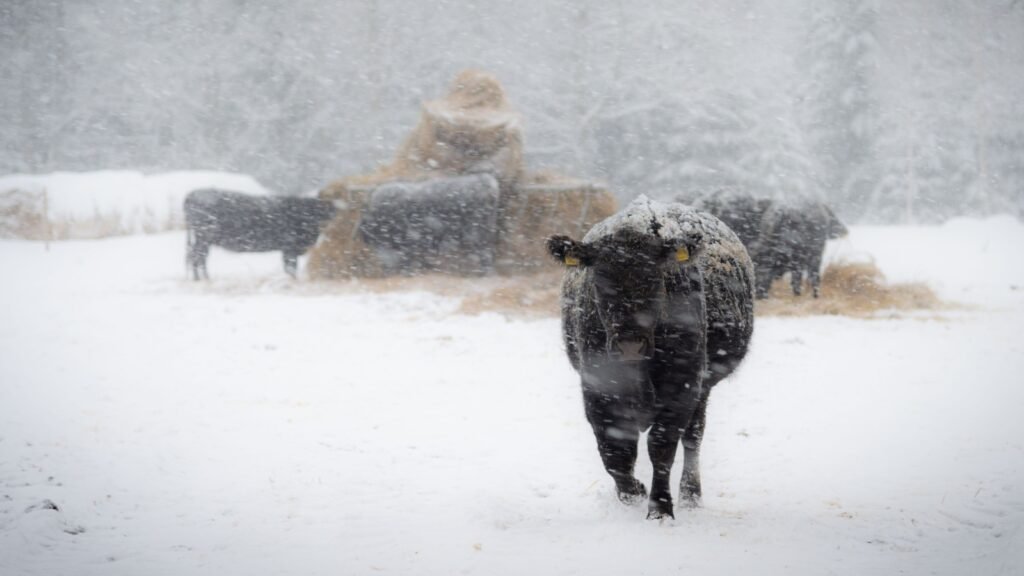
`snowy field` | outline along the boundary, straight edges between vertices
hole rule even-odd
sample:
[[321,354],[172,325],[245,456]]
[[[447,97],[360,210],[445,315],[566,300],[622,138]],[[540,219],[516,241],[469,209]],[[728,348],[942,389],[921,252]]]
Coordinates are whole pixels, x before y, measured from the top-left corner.
[[[0,241],[0,454],[0,575],[52,575],[625,574],[874,574],[1011,575],[1024,573],[1024,425],[1024,225],[1008,218],[954,221],[942,227],[858,228],[829,250],[833,256],[873,258],[892,281],[925,281],[959,308],[869,321],[834,317],[758,318],[751,354],[741,371],[713,393],[703,456],[705,506],[661,524],[644,520],[646,509],[619,505],[584,418],[577,381],[562,351],[557,320],[458,314],[458,297],[421,292],[370,292],[349,283],[323,285],[285,279],[278,254],[236,255],[215,251],[210,260],[211,283],[195,284],[184,280],[184,232],[60,243]],[[642,455],[638,475],[649,486],[650,464]]]

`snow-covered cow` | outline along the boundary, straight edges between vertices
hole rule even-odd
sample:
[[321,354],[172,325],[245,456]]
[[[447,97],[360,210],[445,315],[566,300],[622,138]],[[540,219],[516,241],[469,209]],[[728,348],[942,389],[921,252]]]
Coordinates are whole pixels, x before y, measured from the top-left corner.
[[499,183],[492,174],[475,174],[420,182],[397,182],[381,185],[372,191],[368,204],[362,213],[358,229],[363,240],[374,249],[384,271],[388,273],[414,274],[432,270],[475,275],[488,273],[493,270],[498,231],[497,217],[499,197]]
[[640,434],[649,427],[648,448],[654,470],[648,507],[648,519],[674,516],[669,477],[680,440],[684,448],[684,467],[680,487],[680,503],[690,506],[700,505],[699,451],[705,424],[705,410],[712,387],[735,370],[747,352],[753,329],[753,267],[746,250],[735,234],[717,218],[680,204],[662,204],[641,196],[620,212],[594,226],[579,242],[562,235],[548,238],[548,251],[566,266],[561,303],[563,337],[570,362],[580,375],[586,415],[595,435],[602,462],[615,483],[620,501],[636,503],[647,494],[644,485],[633,476]]
[[332,202],[312,198],[256,196],[236,192],[214,189],[203,189],[190,192],[184,200],[184,212],[188,238],[187,264],[195,280],[201,276],[208,278],[206,263],[210,247],[217,246],[236,252],[255,252],[282,251],[285,271],[292,277],[296,277],[298,257],[307,251],[317,240],[323,225],[334,217],[336,209]]

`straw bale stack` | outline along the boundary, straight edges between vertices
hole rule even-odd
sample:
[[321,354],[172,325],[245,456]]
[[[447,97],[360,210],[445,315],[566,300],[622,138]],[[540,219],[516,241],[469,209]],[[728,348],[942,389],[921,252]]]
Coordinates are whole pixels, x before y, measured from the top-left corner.
[[543,182],[527,182],[503,195],[499,210],[499,236],[496,268],[500,274],[528,273],[557,265],[545,250],[545,239],[554,234],[565,234],[581,239],[593,225],[615,213],[617,205],[612,194],[605,188],[588,181],[569,179],[556,179]]
[[392,162],[369,174],[348,178],[348,183],[355,185],[373,185],[396,180],[413,181],[482,172],[493,173],[503,188],[514,186],[522,174],[522,139],[519,114],[511,108],[497,79],[489,73],[470,69],[460,73],[453,82],[447,95],[442,99],[426,102],[423,106],[419,123],[401,145]]
[[553,265],[544,250],[544,239],[549,235],[559,233],[580,237],[596,222],[615,212],[615,200],[608,191],[589,182],[550,176],[524,177],[520,117],[511,107],[500,84],[493,75],[477,70],[468,70],[458,74],[445,98],[424,103],[419,124],[402,144],[392,162],[371,173],[342,179],[321,190],[320,198],[343,201],[347,206],[323,232],[320,243],[311,251],[308,267],[312,278],[380,277],[384,274],[371,248],[357,234],[360,215],[375,187],[386,182],[448,178],[461,175],[484,172],[493,174],[500,184],[499,227],[496,268],[500,274],[524,273]]

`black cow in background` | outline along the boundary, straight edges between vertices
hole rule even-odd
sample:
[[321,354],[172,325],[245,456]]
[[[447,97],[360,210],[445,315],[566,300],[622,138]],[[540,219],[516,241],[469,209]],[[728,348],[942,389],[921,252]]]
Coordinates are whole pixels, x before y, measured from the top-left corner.
[[641,196],[620,212],[594,226],[579,243],[563,235],[549,238],[548,251],[566,266],[561,307],[564,342],[570,362],[580,375],[586,415],[595,435],[603,464],[615,483],[619,500],[631,504],[646,496],[645,486],[633,476],[640,434],[649,427],[648,450],[654,470],[648,507],[648,519],[674,515],[669,477],[679,442],[684,446],[684,466],[680,486],[680,503],[690,506],[700,505],[699,451],[705,425],[705,412],[711,388],[735,370],[747,352],[753,329],[753,267],[746,250],[735,234],[718,219],[680,204],[661,204]]
[[754,263],[756,275],[756,298],[767,298],[772,282],[789,272],[793,293],[800,296],[805,273],[815,298],[819,296],[822,258],[826,241],[844,236],[849,232],[826,204],[815,200],[776,200],[760,198],[734,190],[726,189],[703,195],[689,202],[696,209],[706,211],[719,218],[735,231],[747,248]]
[[490,173],[436,179],[420,182],[395,182],[382,185],[374,189],[362,214],[358,229],[363,240],[374,249],[383,269],[388,273],[415,274],[427,271],[444,271],[472,275],[481,275],[493,271],[498,234],[499,183]]
[[282,251],[285,272],[294,278],[297,273],[297,259],[316,243],[323,225],[335,216],[336,209],[333,203],[315,198],[254,196],[237,192],[214,189],[203,189],[190,192],[184,200],[184,212],[188,238],[187,264],[195,280],[209,278],[206,265],[210,247],[217,246],[236,252],[253,252]]
[[766,298],[773,281],[789,272],[793,294],[800,296],[805,273],[815,299],[819,296],[820,290],[822,259],[827,240],[840,238],[848,234],[847,229],[827,206],[820,202],[804,200],[803,201],[775,202],[764,214],[761,220],[761,232],[758,243],[754,246],[755,264],[757,274],[756,293],[759,298]]
[[761,235],[762,229],[761,223],[765,213],[771,208],[773,201],[769,199],[759,198],[727,189],[701,196],[690,202],[676,201],[691,205],[697,209],[714,215],[729,227],[739,238],[748,250],[755,244]]

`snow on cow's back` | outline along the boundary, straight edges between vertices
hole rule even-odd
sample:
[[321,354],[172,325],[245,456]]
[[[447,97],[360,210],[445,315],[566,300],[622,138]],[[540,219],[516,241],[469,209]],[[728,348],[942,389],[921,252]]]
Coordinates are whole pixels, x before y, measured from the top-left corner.
[[583,238],[584,243],[592,243],[602,239],[627,234],[638,236],[654,235],[669,240],[686,240],[692,236],[692,230],[684,228],[686,221],[670,216],[667,210],[668,205],[652,200],[642,193],[623,209],[593,226]]

